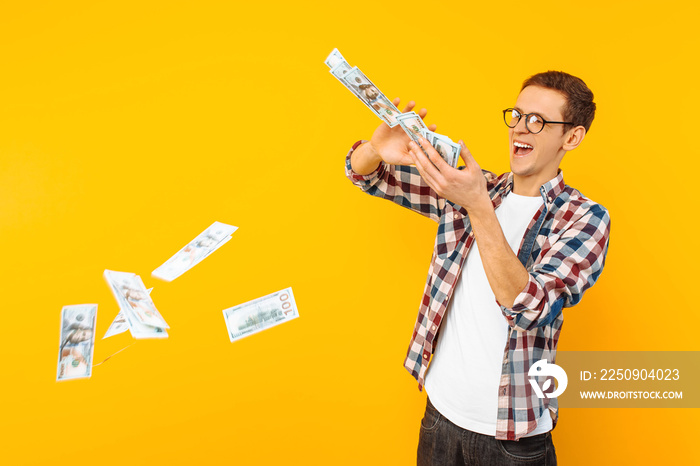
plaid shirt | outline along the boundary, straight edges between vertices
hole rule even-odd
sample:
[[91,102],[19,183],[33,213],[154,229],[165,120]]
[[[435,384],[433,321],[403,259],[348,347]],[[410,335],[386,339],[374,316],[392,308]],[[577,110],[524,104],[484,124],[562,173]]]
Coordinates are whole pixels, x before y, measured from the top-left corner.
[[[578,304],[585,290],[594,284],[602,271],[608,246],[610,218],[606,209],[565,184],[561,170],[556,177],[539,188],[545,202],[529,223],[517,256],[529,273],[529,282],[516,298],[512,307],[499,306],[509,325],[508,342],[504,350],[498,397],[497,439],[516,440],[535,429],[539,418],[547,408],[552,412],[554,426],[558,418],[557,398],[537,398],[529,382],[528,371],[541,358],[554,364],[559,336],[563,321],[562,309]],[[375,172],[362,176],[352,171],[350,159],[352,152],[364,141],[357,141],[346,157],[346,174],[353,183],[371,195],[387,199],[430,218],[438,223],[438,230],[424,293],[404,366],[417,380],[422,390],[429,361],[437,343],[438,332],[466,257],[475,240],[466,209],[438,196],[424,181],[415,167],[390,165],[382,162]],[[513,174],[507,173],[499,176],[487,171],[483,171],[494,210],[513,189]]]

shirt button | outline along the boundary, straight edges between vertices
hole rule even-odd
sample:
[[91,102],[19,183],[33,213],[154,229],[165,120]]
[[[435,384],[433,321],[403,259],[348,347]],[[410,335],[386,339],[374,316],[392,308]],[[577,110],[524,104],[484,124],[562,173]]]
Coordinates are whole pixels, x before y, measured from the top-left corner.
[[429,353],[427,352],[425,352],[423,356],[425,359],[429,359]]
[[437,327],[435,326],[437,325],[432,325],[431,330],[435,331]]
[[472,230],[469,234],[470,235],[468,236],[473,238],[474,236],[474,234]]

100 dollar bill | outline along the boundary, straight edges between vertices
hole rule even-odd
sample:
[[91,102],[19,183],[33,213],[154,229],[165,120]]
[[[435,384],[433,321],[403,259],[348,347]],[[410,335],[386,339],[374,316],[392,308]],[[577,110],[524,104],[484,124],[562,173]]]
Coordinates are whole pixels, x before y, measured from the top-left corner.
[[224,310],[223,312],[229,336],[231,342],[299,317],[291,287],[257,299]]
[[119,305],[120,309],[125,312],[131,327],[131,321],[130,316],[134,317],[141,324],[153,327],[164,329],[169,327],[155,306],[140,276],[132,273],[112,271],[107,269],[104,272],[104,276]]
[[87,378],[91,377],[95,335],[97,304],[83,304],[81,305],[63,306],[61,314],[61,329],[56,381],[60,381],[81,378]]
[[189,243],[164,263],[152,272],[152,276],[167,281],[171,281],[177,278],[192,268],[219,248],[231,239],[231,235],[239,228],[237,227],[219,222],[215,222],[196,237]]

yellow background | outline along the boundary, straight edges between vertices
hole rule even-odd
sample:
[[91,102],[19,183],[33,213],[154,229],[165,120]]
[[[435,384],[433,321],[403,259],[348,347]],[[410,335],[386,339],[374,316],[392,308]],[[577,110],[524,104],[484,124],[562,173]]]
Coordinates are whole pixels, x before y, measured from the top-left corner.
[[[594,92],[599,111],[584,145],[564,158],[565,181],[611,210],[612,235],[606,270],[579,307],[566,310],[560,350],[698,350],[696,323],[696,177],[698,165],[697,7],[694,2],[541,1],[525,2],[227,2],[135,1],[3,2],[0,8],[0,228],[3,251],[1,320],[3,357],[0,385],[0,464],[413,464],[425,397],[402,366],[427,272],[436,225],[420,216],[362,194],[343,177],[343,160],[351,143],[370,136],[378,120],[330,75],[322,61],[335,46],[391,97],[415,98],[441,133],[464,139],[482,168],[507,172],[507,131],[499,111],[514,103],[521,82],[531,73],[558,68],[582,77]],[[553,435],[561,465],[682,464],[695,457],[697,410],[564,409]],[[119,310],[101,275],[105,268],[140,273],[172,330],[167,341],[140,341],[94,370],[91,380],[54,382],[62,305],[98,302],[98,339]],[[221,310],[292,285],[301,318],[233,344],[229,343]],[[149,273],[215,220],[240,226],[231,242],[172,284],[154,280]],[[96,363],[131,342],[126,334],[95,342]]]

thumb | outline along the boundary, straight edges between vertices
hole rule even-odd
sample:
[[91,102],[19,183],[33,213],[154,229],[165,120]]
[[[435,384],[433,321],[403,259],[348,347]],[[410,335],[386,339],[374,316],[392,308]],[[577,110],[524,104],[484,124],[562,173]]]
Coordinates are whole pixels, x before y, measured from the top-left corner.
[[469,163],[474,160],[473,157],[463,141],[461,138],[458,142],[461,147],[460,154],[460,156],[464,161],[467,165],[471,164]]
[[473,157],[471,153],[463,141],[460,138],[459,143],[461,147],[460,156],[463,160],[468,169],[475,169],[480,170],[480,167]]

